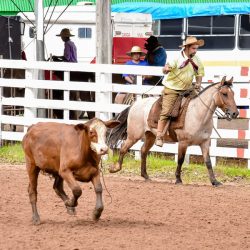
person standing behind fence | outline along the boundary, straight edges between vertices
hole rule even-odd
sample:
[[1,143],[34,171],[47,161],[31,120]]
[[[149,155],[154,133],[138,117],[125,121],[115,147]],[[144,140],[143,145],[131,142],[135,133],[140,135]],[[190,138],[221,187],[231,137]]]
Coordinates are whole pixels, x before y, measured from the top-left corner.
[[77,50],[76,46],[73,41],[70,40],[70,37],[73,37],[74,35],[70,33],[70,30],[66,28],[65,28],[61,30],[60,34],[55,35],[58,36],[60,36],[62,40],[64,43],[64,52],[63,56],[52,56],[53,61],[57,61],[72,62],[77,62]]
[[146,42],[144,45],[144,46],[147,51],[147,53],[145,59],[151,67],[152,66],[165,66],[167,59],[167,55],[165,50],[161,44],[158,41],[157,37],[153,36],[150,36],[146,41]]
[[[145,54],[139,46],[133,46],[130,51],[126,53],[127,55],[131,57],[131,59],[126,62],[125,65],[144,66],[148,66],[148,63],[144,60],[141,59],[142,56],[145,56]],[[119,93],[117,93],[114,102],[118,104],[126,103],[127,104],[131,104],[134,100],[133,94]],[[121,77],[125,80],[125,84],[136,84],[136,75],[135,75],[124,73]],[[146,80],[144,76],[143,78],[143,84],[147,84],[147,78]]]
[[[145,61],[147,61],[148,65],[151,66],[165,66],[167,61],[167,56],[166,52],[164,48],[159,42],[156,36],[150,36],[146,41],[146,42],[144,45],[144,46],[147,51],[147,53],[145,57]],[[159,76],[152,76],[149,81],[148,79],[148,84],[151,85],[159,84],[161,81],[161,77]]]
[[[141,60],[141,57],[144,56],[145,56],[145,54],[139,46],[133,46],[130,51],[126,53],[127,55],[131,57],[131,60],[128,61],[124,64],[126,65],[143,66],[148,66],[148,64],[145,60]],[[127,85],[128,84],[135,84],[136,82],[136,75],[126,74],[123,74],[122,76],[125,80]]]
[[[67,28],[65,28],[61,30],[60,34],[55,35],[60,36],[62,40],[64,43],[64,51],[63,56],[52,56],[52,60],[58,62],[71,62],[76,63],[77,61],[77,49],[73,41],[70,40],[70,36],[71,37],[75,36],[69,32],[71,31]],[[63,100],[63,91],[61,90],[53,90],[53,99]],[[54,71],[54,75],[60,80],[64,80],[64,72],[62,71]],[[63,110],[54,110],[54,115],[58,118],[63,118]],[[70,91],[70,100],[74,100],[78,99],[77,95],[74,91]],[[76,117],[75,112],[70,111],[70,118],[76,119]]]

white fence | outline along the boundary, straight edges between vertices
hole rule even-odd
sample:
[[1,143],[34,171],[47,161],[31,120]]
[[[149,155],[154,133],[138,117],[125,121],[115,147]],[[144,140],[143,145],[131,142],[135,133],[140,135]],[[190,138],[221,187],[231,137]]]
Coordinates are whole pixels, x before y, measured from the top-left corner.
[[[53,121],[69,123],[76,123],[80,121],[69,120],[69,110],[88,111],[95,111],[97,116],[105,120],[111,118],[113,113],[119,113],[127,106],[112,103],[112,92],[122,92],[135,93],[139,99],[143,93],[154,95],[159,95],[163,87],[159,86],[154,87],[142,85],[142,75],[162,75],[162,67],[144,67],[139,67],[120,65],[106,65],[75,63],[34,62],[15,60],[0,60],[0,68],[20,68],[26,70],[26,79],[6,79],[0,78],[0,141],[2,140],[21,141],[28,126],[39,121]],[[214,125],[220,136],[225,139],[242,139],[247,141],[247,148],[218,147],[217,144],[218,135],[214,130],[211,136],[211,142],[210,153],[213,165],[216,165],[216,157],[229,157],[246,159],[248,164],[248,168],[250,168],[250,112],[249,108],[250,102],[250,73],[247,68],[233,67],[206,67],[206,76],[203,81],[203,87],[212,82],[218,82],[224,74],[229,77],[234,76],[234,89],[236,102],[239,107],[247,106],[249,109],[240,109],[240,117],[248,120],[248,128],[243,130],[235,129],[218,129],[217,124],[218,118],[214,116]],[[77,71],[92,72],[96,73],[96,83],[82,82],[69,82],[69,71]],[[96,93],[96,102],[71,101],[69,97],[69,90],[92,91]],[[125,72],[137,75],[137,85],[124,85],[111,82],[111,74],[121,74]],[[59,81],[37,80],[39,72],[44,70],[60,70],[65,71],[64,76],[64,81]],[[54,100],[37,97],[38,90],[43,90],[56,89],[60,89],[64,91],[64,100]],[[64,120],[59,120],[50,119],[40,116],[37,117],[37,109],[41,110],[54,109],[60,109],[64,110]],[[1,87],[25,88],[25,97],[3,97],[1,91]],[[20,116],[8,115],[2,113],[2,106],[20,106],[24,108],[24,115]],[[177,155],[177,143],[166,144],[161,148],[153,146],[150,151],[170,153]],[[20,132],[8,131],[2,129],[4,124],[17,125],[24,126],[24,131]],[[188,155],[201,155],[200,149],[196,146],[190,146],[187,152]],[[138,142],[132,149],[140,151],[141,142]]]

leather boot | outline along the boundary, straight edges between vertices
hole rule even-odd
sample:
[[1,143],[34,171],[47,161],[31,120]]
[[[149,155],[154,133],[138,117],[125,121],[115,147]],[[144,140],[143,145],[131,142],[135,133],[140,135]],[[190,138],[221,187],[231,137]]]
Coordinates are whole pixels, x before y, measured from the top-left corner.
[[159,120],[158,123],[157,129],[157,133],[155,143],[155,145],[162,147],[163,145],[163,131],[166,125],[166,121],[164,120]]

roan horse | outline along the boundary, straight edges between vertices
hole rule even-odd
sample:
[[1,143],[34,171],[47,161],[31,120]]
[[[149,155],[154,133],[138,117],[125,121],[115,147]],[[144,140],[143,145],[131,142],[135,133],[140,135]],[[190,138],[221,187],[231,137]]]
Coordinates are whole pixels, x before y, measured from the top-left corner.
[[[224,112],[228,120],[230,120],[237,117],[239,113],[234,98],[234,93],[231,87],[232,87],[233,77],[227,82],[225,76],[221,81],[221,82],[210,85],[204,89],[189,102],[186,113],[186,117],[182,129],[174,129],[171,123],[168,135],[165,135],[164,140],[167,141],[178,142],[178,159],[176,173],[176,184],[182,183],[181,174],[181,170],[186,152],[188,146],[195,145],[199,145],[201,149],[205,164],[208,170],[210,180],[213,186],[217,186],[221,184],[220,182],[216,180],[212,167],[209,152],[210,138],[213,127],[213,114],[217,107],[221,108]],[[146,168],[146,157],[155,140],[156,134],[156,129],[149,128],[148,121],[148,117],[150,110],[156,99],[151,97],[136,101],[132,106],[123,111],[127,114],[127,123],[125,117],[119,116],[125,120],[125,125],[127,129],[127,137],[120,150],[118,162],[111,165],[109,171],[113,173],[121,170],[124,156],[131,147],[140,139],[144,138],[144,143],[141,149],[141,176],[148,180],[149,177]],[[121,123],[117,128],[123,124]]]

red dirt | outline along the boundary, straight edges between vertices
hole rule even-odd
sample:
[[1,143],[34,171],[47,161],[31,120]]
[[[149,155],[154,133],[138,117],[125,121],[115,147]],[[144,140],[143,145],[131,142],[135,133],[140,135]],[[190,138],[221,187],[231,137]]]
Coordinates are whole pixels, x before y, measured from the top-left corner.
[[250,249],[250,185],[228,184],[218,188],[207,185],[187,185],[177,186],[168,182],[156,180],[146,182],[139,178],[127,178],[114,175],[105,177],[106,185],[112,196],[113,201],[110,205],[110,199],[105,189],[103,193],[105,207],[100,220],[96,223],[92,221],[91,217],[95,202],[95,195],[91,183],[81,184],[83,188],[83,194],[79,201],[76,217],[67,214],[62,201],[57,197],[52,188],[54,181],[47,176],[40,175],[38,191],[38,207],[42,223],[38,226],[34,226],[31,221],[31,211],[27,191],[28,178],[24,166],[9,166],[5,165],[0,167],[1,190],[0,217],[0,249],[40,250],[57,249],[64,250],[89,249],[105,249],[109,250],[126,249],[186,249]]

